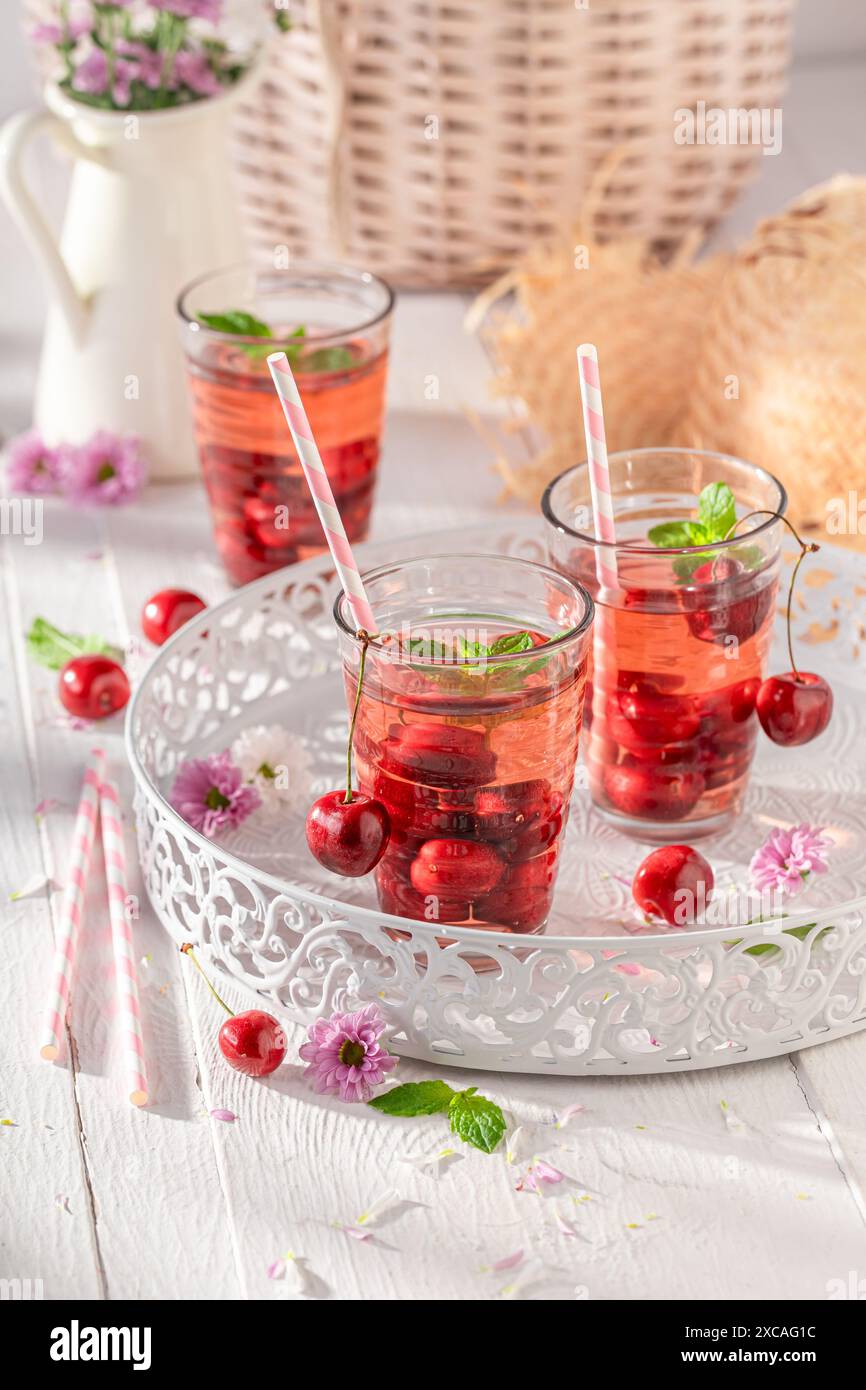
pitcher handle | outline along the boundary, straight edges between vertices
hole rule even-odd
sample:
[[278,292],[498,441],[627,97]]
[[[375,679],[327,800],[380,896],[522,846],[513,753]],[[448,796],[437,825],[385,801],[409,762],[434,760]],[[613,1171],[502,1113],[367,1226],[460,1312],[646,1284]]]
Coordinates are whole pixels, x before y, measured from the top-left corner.
[[75,139],[62,120],[45,109],[19,113],[10,118],[0,130],[0,191],[14,219],[31,245],[46,275],[75,343],[83,342],[87,319],[87,303],[77,289],[54,234],[26,182],[23,166],[25,151],[35,137],[43,133],[52,133],[61,145],[75,155],[91,157],[91,153]]

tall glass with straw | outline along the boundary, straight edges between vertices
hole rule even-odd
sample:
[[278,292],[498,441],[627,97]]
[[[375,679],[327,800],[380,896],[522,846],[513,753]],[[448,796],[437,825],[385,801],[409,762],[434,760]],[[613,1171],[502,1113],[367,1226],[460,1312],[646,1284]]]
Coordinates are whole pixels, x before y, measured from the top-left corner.
[[384,565],[361,576],[345,538],[288,364],[272,360],[271,369],[322,520],[342,586],[334,609],[341,645],[347,702],[353,714],[354,770],[359,790],[385,807],[391,830],[387,848],[375,868],[379,905],[387,913],[426,922],[523,932],[541,931],[550,916],[564,829],[568,815],[583,705],[593,606],[584,588],[545,566],[494,555],[434,555]]
[[[543,498],[549,560],[560,571],[586,584],[598,604],[592,681],[583,749],[592,797],[601,814],[619,829],[645,841],[667,843],[722,831],[739,810],[746,790],[758,729],[754,700],[766,670],[774,616],[786,494],[780,483],[764,470],[726,455],[681,448],[636,449],[607,455],[596,356],[584,346],[579,351],[580,376],[588,459],[551,482]],[[711,484],[722,484],[732,491],[737,516],[765,508],[728,538],[698,545],[658,545],[649,538],[661,525],[686,521],[698,515],[700,494]]]

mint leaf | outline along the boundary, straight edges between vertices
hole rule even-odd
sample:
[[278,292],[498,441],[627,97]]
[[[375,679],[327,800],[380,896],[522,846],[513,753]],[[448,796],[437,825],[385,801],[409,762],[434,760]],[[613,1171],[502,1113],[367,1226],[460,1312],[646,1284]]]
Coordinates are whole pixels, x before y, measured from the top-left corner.
[[96,634],[79,635],[72,633],[65,633],[43,618],[36,617],[25,637],[26,644],[31,657],[38,663],[52,670],[58,670],[74,657],[86,654],[103,654],[118,662],[123,663],[123,651]]
[[493,1152],[505,1134],[506,1126],[503,1114],[499,1106],[476,1093],[475,1087],[454,1095],[448,1110],[451,1131],[464,1141],[487,1153]]
[[525,631],[502,635],[489,647],[489,656],[498,656],[522,652],[533,648],[534,644],[531,635]]
[[206,326],[216,331],[231,334],[236,334],[249,337],[273,337],[270,327],[248,312],[241,310],[229,310],[221,314],[197,314],[198,319]]
[[304,356],[300,364],[300,369],[305,372],[334,372],[348,369],[355,364],[355,354],[346,346],[335,346],[315,350]]
[[433,639],[423,638],[410,638],[407,643],[407,647],[410,654],[419,656],[429,660],[431,659],[445,661],[450,659],[452,654],[444,644]]
[[368,1102],[371,1107],[385,1114],[408,1117],[448,1112],[450,1104],[458,1096],[447,1083],[441,1080],[433,1080],[417,1083],[407,1083],[386,1091]]
[[703,551],[692,555],[676,556],[672,562],[672,568],[679,579],[686,583],[692,578],[696,570],[706,563],[711,561],[713,557],[710,552]]
[[730,557],[735,559],[747,570],[753,570],[758,568],[763,564],[765,557],[763,550],[758,545],[743,545],[734,547],[728,552]]
[[727,483],[715,482],[703,487],[698,500],[698,521],[706,529],[706,540],[723,540],[736,522],[736,508],[733,494]]
[[662,523],[651,528],[647,536],[654,545],[665,548],[678,548],[703,544],[713,539],[701,524],[693,521],[686,520]]

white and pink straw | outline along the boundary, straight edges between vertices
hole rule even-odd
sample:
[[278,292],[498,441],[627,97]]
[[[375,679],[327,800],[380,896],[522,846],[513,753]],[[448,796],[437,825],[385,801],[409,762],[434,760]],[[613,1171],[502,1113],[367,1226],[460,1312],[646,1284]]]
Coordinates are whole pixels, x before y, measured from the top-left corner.
[[357,628],[375,635],[377,627],[346,532],[285,351],[269,354],[267,361],[329,548]]
[[590,486],[594,517],[595,538],[604,543],[596,550],[596,571],[600,587],[608,592],[618,588],[618,575],[615,551],[611,548],[616,542],[616,535],[598,363],[597,349],[593,344],[583,343],[577,349],[577,354]]
[[41,1056],[47,1061],[57,1060],[66,1023],[81,931],[83,925],[87,880],[98,828],[101,824],[119,1015],[122,1028],[126,1094],[135,1106],[146,1105],[148,1096],[131,924],[127,916],[128,895],[125,848],[117,787],[106,772],[105,753],[100,749],[93,749],[85,768],[81,796],[74,828],[66,888],[60,912],[52,976],[40,1049]]
[[79,805],[75,822],[66,887],[59,916],[51,985],[46,1007],[40,1052],[45,1060],[54,1061],[59,1053],[69,1005],[71,987],[84,911],[86,884],[98,822],[100,788],[104,773],[105,753],[99,748],[92,750],[86,765]]
[[105,776],[101,787],[100,802],[101,825],[114,960],[119,1020],[121,1029],[126,1092],[131,1103],[137,1107],[147,1104],[148,1094],[132,931],[128,915],[129,897],[126,868],[126,856],[119,798],[116,786],[109,776]]

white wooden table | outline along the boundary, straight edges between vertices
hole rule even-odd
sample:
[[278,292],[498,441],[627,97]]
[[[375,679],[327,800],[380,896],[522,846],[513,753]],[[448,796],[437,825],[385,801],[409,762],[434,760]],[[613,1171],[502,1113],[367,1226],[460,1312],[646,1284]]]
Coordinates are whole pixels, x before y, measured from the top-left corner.
[[[293,1286],[269,1277],[268,1268],[289,1250],[302,1262],[312,1296],[346,1299],[479,1299],[507,1296],[607,1299],[826,1298],[866,1277],[866,1119],[863,1105],[866,1037],[858,1036],[773,1061],[668,1077],[577,1080],[456,1073],[504,1104],[521,1123],[543,1125],[576,1101],[586,1107],[563,1128],[538,1130],[538,1152],[569,1175],[554,1199],[515,1190],[518,1166],[468,1150],[437,1179],[406,1161],[445,1143],[441,1118],[397,1121],[311,1094],[295,1057],[302,1031],[290,1035],[290,1062],[267,1082],[250,1081],[227,1069],[215,1046],[220,1017],[204,986],[162,931],[143,897],[135,929],[153,1104],[139,1113],[123,1098],[112,1016],[112,980],[104,890],[95,874],[72,1024],[73,1052],[52,1067],[37,1057],[37,1034],[58,895],[47,886],[12,904],[8,895],[40,876],[61,885],[83,760],[94,738],[58,724],[53,676],[27,659],[21,637],[34,616],[120,639],[138,635],[141,603],[155,588],[181,584],[214,602],[226,592],[200,487],[153,488],[135,509],[92,515],[48,505],[43,546],[1,539],[4,621],[0,630],[0,1021],[0,1121],[0,1185],[0,1278],[42,1278],[46,1298],[280,1298]],[[494,507],[499,484],[462,410],[483,407],[486,364],[459,330],[463,306],[456,297],[403,296],[397,313],[388,432],[373,537],[474,521]],[[32,279],[22,265],[24,290],[12,286],[10,365],[0,402],[8,425],[24,426],[33,367]],[[833,166],[789,134],[784,155],[736,215],[735,232]],[[342,1230],[391,1189],[405,1202],[363,1242]],[[119,720],[101,731],[129,804]],[[854,101],[854,84],[833,75],[833,99]],[[431,1069],[404,1060],[400,1079],[421,1079]],[[525,1262],[509,1271],[488,1268],[522,1249]],[[0,251],[23,256],[4,223]],[[425,378],[439,377],[439,400],[427,399]],[[236,1112],[233,1125],[210,1117],[215,1107]],[[37,820],[34,809],[45,800],[59,803]]]

